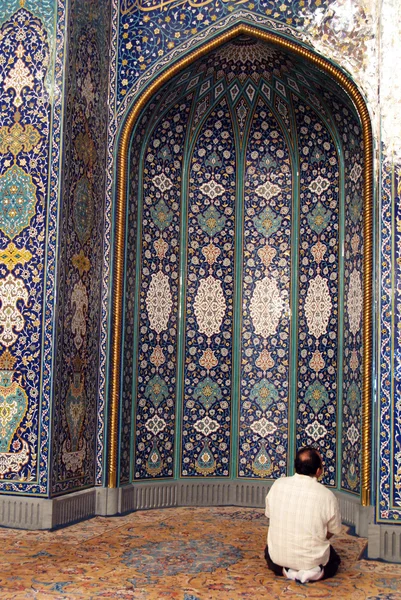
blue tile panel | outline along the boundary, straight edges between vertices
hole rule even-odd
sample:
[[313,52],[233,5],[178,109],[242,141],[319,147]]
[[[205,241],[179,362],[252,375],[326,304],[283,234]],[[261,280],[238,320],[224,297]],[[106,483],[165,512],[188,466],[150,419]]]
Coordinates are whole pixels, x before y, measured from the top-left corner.
[[174,426],[175,420],[177,324],[179,283],[180,227],[180,189],[183,141],[185,136],[185,125],[189,117],[190,101],[189,97],[173,107],[151,124],[153,129],[145,142],[145,149],[138,162],[131,167],[139,170],[141,186],[141,223],[138,274],[140,284],[137,334],[137,345],[135,372],[137,376],[134,382],[135,414],[135,479],[154,477],[171,477],[173,473]]
[[343,368],[343,400],[341,418],[343,424],[341,442],[341,489],[353,492],[360,492],[361,435],[362,413],[361,407],[362,355],[362,319],[363,249],[364,244],[363,225],[363,207],[362,203],[363,179],[360,166],[362,158],[361,128],[355,115],[342,104],[334,115],[341,124],[340,128],[345,168],[345,195],[344,288],[345,305],[344,309]]
[[[227,100],[224,96],[214,106],[198,130],[194,126],[195,145],[189,149],[190,161],[188,196],[187,241],[185,348],[182,437],[181,453],[182,457],[181,476],[208,475],[228,476],[231,450],[231,439],[232,357],[234,270],[234,223],[236,191],[236,158],[230,111]],[[189,80],[188,88],[200,78],[199,74]]]
[[[393,449],[392,450],[393,462],[391,470],[393,482],[392,503],[393,508],[401,506],[401,299],[400,295],[401,289],[401,278],[400,274],[401,260],[401,164],[394,164],[393,194],[395,211],[395,228],[394,232],[395,240],[395,260],[394,271],[396,274],[395,280],[396,284],[395,295],[394,334],[394,388],[393,403],[394,409],[392,413]],[[387,176],[385,180],[387,184]]]
[[[1,301],[0,316],[0,374],[1,382],[0,491],[47,495],[48,490],[49,416],[52,369],[56,238],[57,206],[59,186],[59,162],[61,99],[50,96],[47,86],[48,79],[54,78],[56,86],[62,86],[61,64],[63,57],[64,29],[64,5],[60,2],[56,33],[54,37],[45,28],[41,19],[22,8],[10,16],[2,5],[1,19],[8,19],[1,25],[0,54],[0,93],[2,100],[0,110],[0,288]],[[47,3],[45,9],[54,15],[55,3]]]
[[299,296],[298,316],[299,322],[298,367],[297,446],[316,444],[321,449],[325,464],[325,483],[334,487],[337,477],[336,469],[337,439],[337,377],[339,324],[338,320],[339,248],[338,234],[339,224],[339,163],[335,144],[323,120],[316,115],[315,110],[293,94],[292,99],[296,117],[300,174],[299,185],[299,270],[298,274]]
[[96,456],[95,436],[104,434],[104,416],[97,404],[100,306],[100,279],[102,264],[103,212],[105,177],[105,156],[107,85],[108,61],[103,49],[108,44],[109,26],[108,3],[83,3],[73,1],[70,6],[69,25],[68,84],[66,92],[64,163],[64,182],[59,269],[59,310],[55,398],[54,403],[54,436],[53,440],[52,493],[59,494],[93,485],[95,481],[95,461],[103,463],[102,451]]
[[[383,216],[380,229],[381,273],[380,304],[381,309],[380,336],[380,392],[378,410],[378,421],[379,427],[377,443],[378,464],[377,469],[377,517],[379,521],[399,521],[401,500],[400,495],[400,409],[399,392],[400,370],[399,319],[399,268],[400,264],[399,223],[399,203],[400,191],[399,166],[393,157],[389,157],[386,148],[382,148],[382,192],[380,209]],[[395,240],[394,247],[391,240]]]
[[[244,167],[243,208],[243,284],[241,347],[241,388],[237,476],[242,477],[278,477],[287,473],[289,436],[290,372],[290,313],[293,204],[293,174],[294,168],[289,140],[285,137],[279,115],[268,102],[271,92],[265,78],[259,82],[260,95],[253,112],[249,111],[250,127]],[[251,92],[253,81],[250,77],[243,89]],[[243,115],[241,100],[237,105],[237,119]]]

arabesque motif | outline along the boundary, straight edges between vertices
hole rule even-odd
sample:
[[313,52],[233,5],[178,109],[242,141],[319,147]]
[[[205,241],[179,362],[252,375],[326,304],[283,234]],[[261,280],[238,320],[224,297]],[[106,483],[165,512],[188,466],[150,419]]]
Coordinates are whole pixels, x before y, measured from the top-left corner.
[[27,174],[22,168],[15,164],[7,170],[4,175],[0,176],[0,229],[6,236],[12,240],[24,229],[29,226],[31,220],[35,213],[36,195],[36,187],[32,180],[31,175]]
[[25,323],[24,317],[17,304],[21,299],[26,306],[28,304],[29,294],[27,289],[22,279],[16,278],[10,273],[5,279],[0,279],[0,300],[1,304],[0,313],[0,325],[2,329],[0,333],[0,343],[7,348],[11,347],[15,343],[18,338],[18,333],[23,330]]
[[224,315],[227,307],[226,303],[220,282],[211,275],[209,277],[200,281],[199,287],[195,298],[194,307],[194,312],[196,316],[199,329],[200,332],[205,334],[209,339],[215,334],[219,333]]
[[13,242],[10,242],[6,248],[0,251],[0,264],[4,264],[10,272],[14,269],[16,265],[20,264],[23,266],[32,259],[32,255],[30,251],[29,251],[24,248],[19,249]]
[[74,192],[73,215],[73,219],[75,230],[82,245],[86,243],[90,236],[94,220],[94,201],[92,184],[88,177],[84,175],[77,183]]
[[154,275],[153,273],[146,299],[146,305],[150,323],[150,326],[159,334],[167,327],[172,305],[172,296],[170,291],[169,280],[168,276],[161,271]]
[[81,279],[74,285],[71,295],[71,306],[73,313],[71,323],[71,329],[74,336],[74,343],[77,350],[80,349],[84,341],[86,334],[86,316],[88,308],[88,303],[89,303],[87,290]]
[[16,360],[7,349],[0,358],[0,480],[8,473],[18,473],[22,467],[27,463],[30,457],[29,446],[22,436],[24,430],[21,425],[28,412],[28,397],[26,392],[22,386],[21,380],[16,381],[14,367]]
[[350,329],[354,336],[360,328],[362,313],[362,287],[360,275],[358,271],[355,268],[350,275],[347,303],[347,307]]
[[[32,124],[21,125],[17,119],[16,122],[10,127],[4,126],[0,128],[0,154],[6,154],[9,152],[15,157],[22,151],[29,152],[38,146],[41,139],[39,131]],[[19,112],[18,114],[18,120],[20,117]]]
[[74,365],[72,378],[65,403],[65,411],[68,428],[69,436],[62,445],[62,460],[67,470],[72,473],[76,473],[81,469],[86,456],[86,450],[87,444],[84,436],[82,435],[87,408],[87,401],[85,387],[85,380],[82,371],[83,364],[79,356],[76,356],[73,362]]
[[[18,58],[13,67],[10,71],[4,82],[4,89],[7,90],[11,89],[15,91],[13,103],[17,108],[21,106],[23,102],[22,97],[22,90],[27,87],[32,89],[34,84],[34,79],[33,75],[22,59],[23,58]],[[18,48],[18,53],[23,54],[24,52],[23,46],[20,44]]]
[[318,275],[310,281],[307,296],[305,302],[305,313],[307,321],[309,333],[317,338],[321,337],[326,332],[332,309],[332,303],[327,281],[327,280]]
[[[20,382],[13,380],[14,371],[13,366],[15,359],[10,361],[10,365],[4,365],[6,352],[1,357],[3,367],[0,371],[0,453],[8,453],[11,449],[11,444],[15,436],[28,409],[28,397]],[[21,444],[17,442],[17,448]]]
[[266,338],[275,334],[286,303],[281,296],[276,280],[267,276],[261,280],[256,282],[255,287],[250,304],[250,312],[256,334]]

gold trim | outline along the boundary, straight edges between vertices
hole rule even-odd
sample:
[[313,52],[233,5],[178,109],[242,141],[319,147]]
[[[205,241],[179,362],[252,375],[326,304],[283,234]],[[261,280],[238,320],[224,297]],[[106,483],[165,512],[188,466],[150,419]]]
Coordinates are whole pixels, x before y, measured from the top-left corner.
[[362,376],[363,380],[362,395],[362,453],[361,498],[363,507],[370,504],[371,459],[371,411],[372,345],[372,269],[373,247],[372,221],[373,199],[373,144],[371,124],[365,101],[355,84],[338,68],[322,57],[295,42],[270,32],[262,31],[249,25],[241,24],[210,41],[178,61],[161,74],[143,93],[131,109],[122,130],[118,148],[117,165],[117,185],[113,293],[111,362],[109,445],[108,462],[108,487],[116,488],[117,478],[119,390],[121,359],[121,332],[123,295],[126,195],[129,141],[135,123],[142,109],[163,84],[180,71],[198,59],[239,35],[248,35],[291,52],[313,64],[333,78],[349,94],[355,105],[362,123],[364,156],[363,174],[364,178],[363,195],[364,209],[363,220],[364,242],[363,273],[363,341]]

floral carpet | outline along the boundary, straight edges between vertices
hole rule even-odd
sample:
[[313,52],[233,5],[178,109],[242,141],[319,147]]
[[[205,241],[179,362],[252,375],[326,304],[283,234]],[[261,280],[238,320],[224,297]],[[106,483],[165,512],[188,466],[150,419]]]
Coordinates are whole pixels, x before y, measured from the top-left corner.
[[348,534],[345,526],[342,534],[334,538],[333,544],[342,558],[342,564],[336,577],[330,580],[302,585],[296,582],[276,577],[267,570],[263,556],[268,525],[261,509],[224,508],[181,508],[136,512],[124,517],[104,518],[100,517],[53,532],[31,532],[0,528],[1,559],[0,582],[0,598],[13,599],[38,598],[74,599],[105,598],[144,600],[248,600],[297,598],[371,600],[401,600],[401,565],[359,559],[366,545],[366,540]]

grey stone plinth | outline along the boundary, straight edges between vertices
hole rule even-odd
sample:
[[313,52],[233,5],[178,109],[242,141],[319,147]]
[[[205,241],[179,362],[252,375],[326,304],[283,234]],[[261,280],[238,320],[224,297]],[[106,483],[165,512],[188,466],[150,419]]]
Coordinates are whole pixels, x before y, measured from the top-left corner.
[[[98,515],[103,516],[119,515],[139,510],[185,506],[230,506],[264,508],[265,498],[271,484],[259,481],[210,481],[193,480],[165,482],[167,481],[139,482],[122,488],[114,489],[99,487],[86,490],[51,499],[35,498],[6,495],[0,495],[0,526],[4,526],[22,529],[50,529],[66,525]],[[374,523],[374,507],[362,507],[358,498],[345,493],[335,492],[339,502],[342,518],[344,523],[355,527],[356,534],[368,538],[368,558],[377,559],[401,563],[401,526]]]

